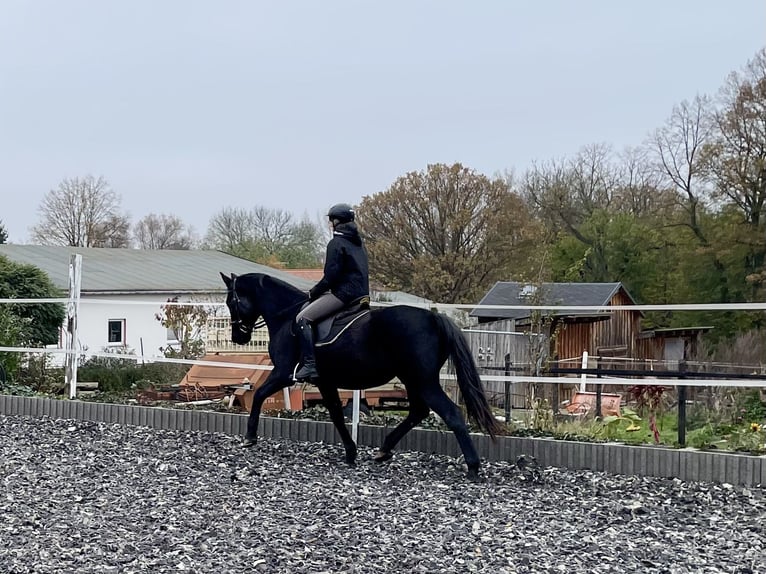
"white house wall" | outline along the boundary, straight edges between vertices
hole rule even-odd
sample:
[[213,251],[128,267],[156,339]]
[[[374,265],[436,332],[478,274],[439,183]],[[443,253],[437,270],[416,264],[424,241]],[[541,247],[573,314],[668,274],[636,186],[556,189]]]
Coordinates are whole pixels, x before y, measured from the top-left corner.
[[[161,305],[170,297],[161,295],[82,295],[78,319],[78,342],[85,355],[98,352],[129,352],[147,357],[163,357],[160,348],[169,345],[167,329],[156,319],[156,315],[161,312]],[[108,342],[108,324],[110,320],[125,320],[124,344],[113,344]],[[188,301],[189,297],[180,297],[180,301]],[[113,303],[103,303],[103,301],[116,301]],[[135,304],[136,302],[157,304]]]
[[[78,342],[81,349],[86,352],[97,352],[125,350],[134,350],[136,354],[141,354],[142,345],[144,355],[160,355],[158,347],[162,345],[166,330],[153,316],[160,311],[160,306],[135,305],[114,303],[103,303],[99,301],[122,299],[126,301],[147,302],[159,300],[156,296],[120,295],[122,296],[86,296],[81,299],[78,321]],[[108,320],[125,320],[124,344],[109,344],[108,339]]]

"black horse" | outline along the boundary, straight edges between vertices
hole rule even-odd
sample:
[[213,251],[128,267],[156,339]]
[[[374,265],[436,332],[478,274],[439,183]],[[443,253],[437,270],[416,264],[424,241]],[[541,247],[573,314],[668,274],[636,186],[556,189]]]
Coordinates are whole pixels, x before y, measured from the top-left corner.
[[[494,439],[498,424],[491,411],[474,361],[464,337],[456,325],[445,315],[420,308],[401,305],[372,310],[349,326],[333,343],[316,346],[316,364],[320,376],[316,383],[324,403],[344,445],[346,462],[353,466],[358,451],[346,426],[338,389],[366,389],[382,385],[397,376],[406,387],[410,410],[406,418],[386,437],[375,457],[376,462],[391,459],[392,450],[405,434],[427,417],[432,408],[454,433],[464,456],[470,480],[478,477],[480,460],[460,410],[447,396],[440,385],[440,369],[448,358],[452,360],[468,415]],[[244,444],[251,447],[256,441],[261,407],[268,396],[295,383],[291,377],[300,358],[299,341],[292,331],[296,315],[302,305],[308,302],[306,293],[272,276],[256,273],[228,276],[220,274],[228,289],[226,303],[231,314],[232,340],[235,344],[247,344],[259,318],[268,328],[270,337],[269,352],[274,367],[267,379],[255,392]]]

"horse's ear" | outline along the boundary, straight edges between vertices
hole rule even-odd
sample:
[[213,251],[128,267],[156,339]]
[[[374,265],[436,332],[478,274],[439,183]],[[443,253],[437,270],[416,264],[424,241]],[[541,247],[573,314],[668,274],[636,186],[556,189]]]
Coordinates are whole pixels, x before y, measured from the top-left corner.
[[223,281],[226,285],[228,287],[230,287],[233,279],[234,278],[234,274],[232,274],[232,278],[230,278],[223,273],[219,272]]

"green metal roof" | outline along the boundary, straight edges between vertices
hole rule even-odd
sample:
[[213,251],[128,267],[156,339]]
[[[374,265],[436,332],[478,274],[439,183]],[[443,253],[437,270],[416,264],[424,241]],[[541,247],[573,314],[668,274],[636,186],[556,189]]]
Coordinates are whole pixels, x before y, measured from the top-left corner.
[[16,263],[31,264],[45,272],[57,287],[68,291],[69,260],[71,254],[78,253],[82,255],[81,293],[201,293],[222,292],[226,289],[218,272],[226,274],[265,273],[281,279],[301,289],[311,288],[315,283],[280,270],[259,264],[215,250],[150,250],[107,248],[90,248],[5,244],[0,244],[0,255]]

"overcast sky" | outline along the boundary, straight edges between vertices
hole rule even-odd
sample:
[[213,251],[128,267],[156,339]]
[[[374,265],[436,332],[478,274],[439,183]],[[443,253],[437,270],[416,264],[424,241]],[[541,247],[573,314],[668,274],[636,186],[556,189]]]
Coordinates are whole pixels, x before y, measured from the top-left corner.
[[640,143],[667,119],[673,105],[698,93],[714,94],[731,71],[738,70],[766,43],[766,0],[653,0],[487,0],[287,1],[271,2],[212,0],[1,0],[0,5],[0,217],[14,243],[26,243],[43,196],[66,176],[103,175],[122,198],[122,206],[134,222],[150,213],[174,213],[203,234],[211,215],[225,206],[278,208],[315,219],[334,202],[354,202],[387,188],[398,176],[434,163],[459,161],[488,175],[512,169],[522,173],[534,161],[570,156],[585,144],[607,142],[619,149]]

